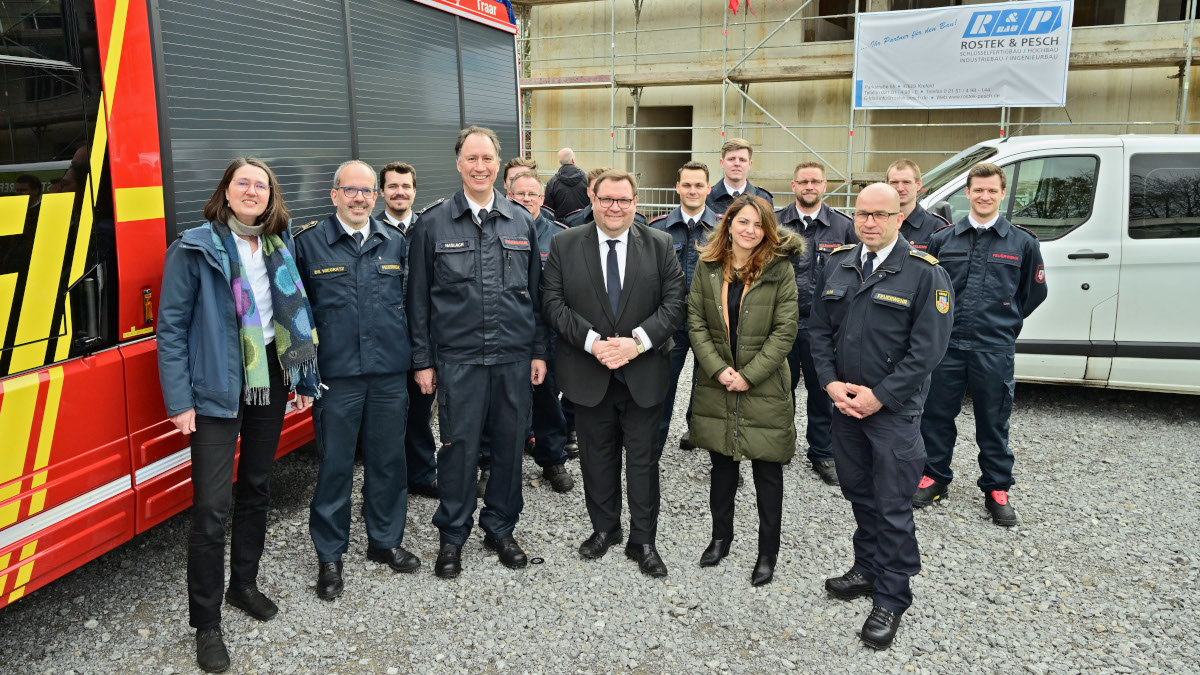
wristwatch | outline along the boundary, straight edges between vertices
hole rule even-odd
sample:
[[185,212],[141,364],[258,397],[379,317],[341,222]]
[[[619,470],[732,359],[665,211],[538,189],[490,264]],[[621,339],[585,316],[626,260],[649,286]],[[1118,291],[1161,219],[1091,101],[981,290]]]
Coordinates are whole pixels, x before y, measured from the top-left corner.
[[633,339],[636,345],[638,354],[641,354],[645,352],[645,346],[638,336],[633,334]]

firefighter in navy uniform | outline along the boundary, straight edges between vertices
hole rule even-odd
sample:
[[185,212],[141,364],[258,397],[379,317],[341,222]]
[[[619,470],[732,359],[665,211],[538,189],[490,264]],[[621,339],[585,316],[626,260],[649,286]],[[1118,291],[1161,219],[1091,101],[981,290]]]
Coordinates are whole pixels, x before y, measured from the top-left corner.
[[798,294],[799,318],[797,336],[787,358],[791,376],[790,389],[794,411],[796,401],[795,390],[802,376],[806,390],[806,422],[805,439],[808,445],[806,455],[814,472],[828,485],[838,485],[830,434],[833,406],[819,381],[813,362],[808,328],[814,292],[831,251],[848,244],[858,243],[852,219],[823,202],[827,184],[823,164],[805,161],[795,168],[791,186],[796,199],[786,207],[775,212],[779,226],[803,236],[806,245],[804,254],[792,258]]
[[919,480],[925,456],[919,425],[932,370],[945,352],[953,322],[951,280],[933,257],[915,250],[897,235],[901,218],[898,194],[884,183],[865,187],[858,195],[854,217],[856,233],[863,244],[843,246],[832,253],[815,296],[810,325],[813,356],[820,381],[836,406],[831,430],[837,471],[844,497],[851,502],[857,528],[853,536],[854,564],[846,574],[825,580],[826,591],[842,600],[870,594],[873,606],[859,636],[870,648],[886,649],[892,642],[904,611],[913,603],[909,579],[920,571],[920,558],[912,513],[911,494]]
[[502,564],[516,569],[528,565],[528,558],[512,535],[523,507],[521,476],[522,452],[530,419],[531,385],[540,385],[547,370],[544,328],[537,309],[541,265],[534,222],[527,210],[509,200],[493,187],[500,168],[500,143],[493,130],[475,126],[460,131],[454,147],[463,189],[425,209],[412,243],[408,299],[415,377],[423,393],[437,393],[441,441],[437,464],[440,504],[432,519],[442,538],[434,573],[446,579],[461,573],[461,550],[471,532],[477,497],[477,472],[481,435],[486,427],[490,436],[491,470],[479,519],[486,547],[497,553]]
[[318,361],[327,389],[314,407],[313,422],[321,462],[310,506],[309,529],[319,561],[317,594],[330,601],[343,593],[342,556],[348,550],[355,450],[361,429],[364,461],[363,508],[368,540],[367,559],[388,564],[396,571],[411,572],[420,566],[418,558],[401,547],[407,511],[407,475],[404,449],[405,419],[408,402],[406,380],[410,364],[409,336],[405,309],[405,286],[408,243],[397,227],[369,217],[376,200],[376,172],[362,161],[348,161],[337,169],[331,194],[337,214],[296,229],[295,258],[313,307],[314,318],[319,334]]
[[949,349],[933,374],[928,406],[921,428],[928,454],[924,474],[911,502],[921,508],[945,497],[952,478],[951,461],[957,434],[955,420],[961,408],[964,393],[970,392],[974,411],[981,474],[977,484],[984,496],[984,503],[995,524],[1007,527],[1019,524],[1007,494],[1013,483],[1014,456],[1008,443],[1009,425],[1015,389],[1014,368],[1015,343],[1024,321],[1048,296],[1038,238],[1032,233],[1009,222],[998,211],[1005,198],[1006,179],[1002,168],[983,162],[970,169],[966,188],[971,210],[960,222],[936,231],[929,244],[930,254],[937,256],[953,281],[957,307]]
[[921,195],[922,185],[921,172],[917,164],[907,159],[901,159],[892,163],[885,173],[887,183],[897,191],[900,196],[900,205],[904,218],[900,228],[900,234],[914,249],[927,252],[929,241],[935,231],[950,224],[946,219],[923,208],[918,202]]
[[773,205],[772,195],[766,190],[751,184],[747,179],[752,163],[752,148],[748,142],[739,138],[734,138],[722,144],[720,164],[722,171],[722,181],[713,185],[706,199],[706,205],[719,215],[723,215],[733,201],[743,193],[749,193],[760,197]]
[[[690,288],[693,274],[699,260],[698,246],[706,244],[709,236],[719,223],[719,215],[706,206],[705,200],[709,192],[709,170],[706,164],[690,160],[679,169],[676,189],[682,205],[665,215],[650,221],[650,227],[668,233],[673,239],[675,252],[684,274],[686,288]],[[671,355],[671,375],[663,405],[663,412],[656,448],[661,453],[669,432],[680,375],[691,347],[686,320],[675,334]],[[690,433],[685,431],[679,442],[679,448],[687,450],[695,449],[690,440]],[[693,373],[685,420],[691,419],[691,393],[694,389],[695,377]]]
[[[566,423],[560,403],[552,364],[553,360],[555,337],[553,331],[547,326],[547,361],[549,365],[545,379],[542,384],[534,387],[532,395],[532,429],[535,442],[532,451],[533,458],[542,470],[542,474],[553,490],[560,493],[570,491],[574,486],[574,480],[564,467],[567,457],[565,450],[567,435]],[[567,230],[566,226],[544,215],[545,209],[541,207],[545,192],[536,172],[531,170],[512,175],[509,187],[509,198],[529,211],[531,215],[536,217],[535,225],[540,261],[543,267],[549,253],[551,236]]]

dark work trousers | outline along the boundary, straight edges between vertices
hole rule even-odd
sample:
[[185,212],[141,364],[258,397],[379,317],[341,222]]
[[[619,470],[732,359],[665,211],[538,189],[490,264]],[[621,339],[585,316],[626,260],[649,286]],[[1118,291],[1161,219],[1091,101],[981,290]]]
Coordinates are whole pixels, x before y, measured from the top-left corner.
[[[759,516],[758,553],[762,555],[776,555],[780,549],[781,522],[783,503],[783,468],[781,463],[759,460],[751,460]],[[713,524],[711,538],[732,541],[734,533],[734,510],[740,464],[724,454],[709,451],[711,460],[710,507]]]
[[411,371],[406,378],[409,403],[405,434],[405,454],[408,488],[432,485],[436,480],[436,444],[430,424],[434,394],[422,394]]
[[911,501],[920,479],[925,454],[920,432],[920,415],[895,415],[884,409],[861,420],[836,412],[832,422],[832,435],[836,469],[843,495],[851,504],[857,527],[853,536],[854,560],[853,569],[874,581],[874,604],[894,612],[904,611],[913,603],[909,579],[921,569]]
[[807,419],[805,435],[808,444],[807,455],[808,460],[814,463],[834,459],[830,427],[833,414],[832,400],[820,385],[811,352],[808,329],[800,329],[787,358],[791,376],[791,384],[793,411],[795,412],[797,398],[795,392],[798,383],[802,376],[806,390],[806,409]]
[[933,372],[921,428],[928,456],[923,473],[939,483],[948,484],[954,479],[951,464],[957,433],[955,419],[961,410],[964,393],[970,392],[975,417],[976,441],[979,449],[978,460],[981,471],[977,484],[985,494],[994,490],[1009,490],[1013,484],[1014,457],[1008,442],[1015,387],[1013,354],[991,353],[954,349],[948,349],[943,359]]
[[566,440],[567,427],[560,403],[554,368],[554,351],[555,337],[553,331],[548,331],[549,352],[547,356],[547,372],[543,383],[532,388],[532,423],[533,435],[536,440],[532,456],[539,467],[545,467],[564,464],[567,459],[564,448]]
[[621,486],[622,444],[625,448],[626,478],[630,516],[629,544],[635,545],[655,543],[660,503],[659,453],[655,438],[661,414],[661,404],[646,408],[637,406],[626,385],[612,377],[605,395],[597,407],[575,405],[580,453],[580,463],[585,493],[585,503],[594,531],[609,532],[621,526]]
[[[233,502],[229,587],[242,590],[255,585],[264,546],[269,499],[270,478],[281,432],[288,391],[283,382],[275,346],[272,342],[266,349],[270,384],[269,403],[265,405],[240,404],[238,416],[233,419],[196,415],[196,431],[190,435],[193,505],[187,567],[190,625],[200,630],[220,625],[222,597],[225,588],[224,567],[225,519]],[[233,481],[239,432],[242,440],[235,485]]]
[[561,407],[568,432],[575,431],[576,429],[575,416],[575,408],[573,403],[563,395],[560,400]]
[[478,524],[493,539],[504,538],[513,532],[523,508],[521,469],[526,432],[529,423],[531,395],[529,360],[492,365],[440,363],[436,366],[440,432],[442,441],[437,460],[440,502],[432,521],[439,530],[442,543],[463,545],[470,536],[477,499],[478,464],[483,430],[488,429],[488,443],[491,449],[491,476],[487,484]]
[[[666,396],[663,403],[663,410],[658,432],[658,447],[660,456],[666,442],[674,409],[674,404],[677,393],[679,379],[691,347],[686,322],[676,333],[673,337],[674,341],[670,356],[671,362],[671,373]],[[695,387],[696,377],[694,366],[688,397],[688,404],[685,414],[685,422],[690,422],[692,393]]]
[[408,372],[392,374],[323,379],[328,388],[314,405],[313,418],[318,451],[321,461],[310,507],[309,529],[320,562],[339,562],[348,548],[351,513],[355,445],[361,428],[363,435],[363,511],[369,548],[386,549],[402,546],[407,512],[407,475],[404,450]]

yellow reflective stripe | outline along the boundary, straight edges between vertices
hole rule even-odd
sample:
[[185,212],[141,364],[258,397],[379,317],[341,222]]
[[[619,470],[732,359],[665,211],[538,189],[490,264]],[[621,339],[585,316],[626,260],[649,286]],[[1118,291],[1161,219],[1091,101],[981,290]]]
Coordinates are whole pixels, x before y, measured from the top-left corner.
[[115,190],[115,202],[117,221],[125,222],[160,218],[164,218],[164,207],[162,186],[149,186],[151,187],[121,188]]
[[113,101],[124,40],[124,34],[127,22],[128,0],[119,0],[115,3],[107,57],[104,67],[104,91],[107,108],[107,113],[111,116]]
[[[7,568],[12,553],[10,552],[0,556],[0,571],[1,571]],[[0,576],[0,594],[3,593],[8,577],[7,573]]]
[[[0,485],[12,482],[0,488],[0,503],[20,494],[23,473],[37,398],[40,386],[38,375],[34,373],[14,378],[4,383],[3,394],[0,398],[0,429],[4,429],[6,450],[0,454]],[[18,500],[0,508],[0,530],[16,522],[20,504]]]
[[72,193],[47,195],[43,197],[21,308],[21,313],[10,363],[10,373],[43,366],[46,360],[46,342],[54,328],[53,314],[60,290],[67,236],[70,229],[70,218],[74,197]]
[[[63,383],[63,367],[52,367],[48,372],[49,378],[47,395],[33,468],[36,473],[31,480],[31,490],[43,486],[47,479],[47,471],[43,470],[48,466],[61,398]],[[41,511],[44,507],[46,496],[46,489],[40,489],[32,496],[28,514],[31,516]]]
[[18,273],[9,273],[11,274],[0,275],[0,343],[3,342],[3,336],[7,334],[8,327],[11,316],[11,311],[15,297],[15,289],[18,278]]
[[0,236],[19,235],[23,230],[28,209],[29,195],[17,195],[13,196],[0,197]]
[[[35,561],[31,561],[19,568],[16,579],[14,581],[14,591],[10,594],[9,601],[10,603],[23,596],[24,592],[24,587],[31,578]],[[38,540],[35,540],[22,547],[19,560],[26,560],[36,551]]]

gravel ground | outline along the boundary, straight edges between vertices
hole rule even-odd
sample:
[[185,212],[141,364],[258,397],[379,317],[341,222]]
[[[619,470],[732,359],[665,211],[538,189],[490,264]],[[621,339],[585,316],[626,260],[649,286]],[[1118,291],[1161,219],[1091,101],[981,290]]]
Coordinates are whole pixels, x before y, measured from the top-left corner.
[[[873,653],[856,638],[870,601],[841,602],[825,596],[821,581],[850,567],[852,520],[847,503],[798,460],[786,469],[783,547],[774,583],[755,590],[747,581],[756,556],[752,483],[740,490],[737,535],[731,555],[718,568],[700,569],[696,562],[709,537],[706,454],[677,450],[683,402],[662,465],[663,504],[658,545],[671,574],[665,581],[644,578],[618,548],[596,563],[579,559],[575,548],[589,533],[577,461],[568,463],[578,487],[563,496],[548,490],[531,459],[525,462],[526,507],[516,534],[528,553],[546,561],[515,572],[502,567],[474,536],[464,550],[464,574],[451,582],[432,576],[438,536],[430,521],[436,502],[413,497],[405,545],[423,558],[420,573],[403,576],[365,560],[365,534],[356,518],[345,569],[346,595],[331,604],[315,598],[315,561],[307,531],[307,504],[316,473],[315,453],[306,447],[281,460],[276,470],[269,536],[259,585],[282,607],[279,617],[262,624],[226,605],[224,626],[235,672],[309,673],[698,672],[1198,672],[1200,644],[1188,631],[1200,624],[1200,546],[1197,542],[1196,476],[1200,474],[1200,397],[1021,385],[1012,422],[1019,483],[1011,494],[1023,526],[1007,530],[991,525],[977,490],[970,415],[964,414],[951,498],[916,515],[924,569],[914,581],[915,600],[890,651]],[[0,612],[0,672],[197,672],[185,593],[186,512]]]

